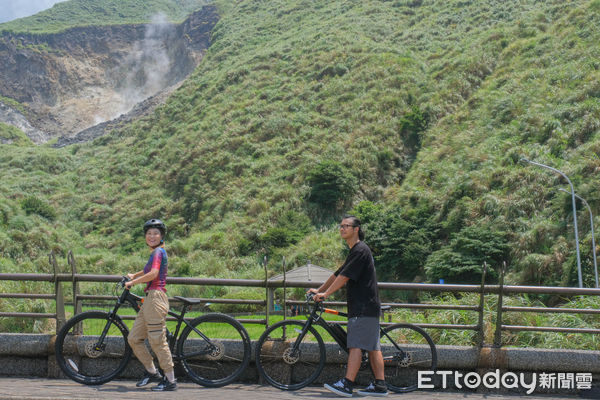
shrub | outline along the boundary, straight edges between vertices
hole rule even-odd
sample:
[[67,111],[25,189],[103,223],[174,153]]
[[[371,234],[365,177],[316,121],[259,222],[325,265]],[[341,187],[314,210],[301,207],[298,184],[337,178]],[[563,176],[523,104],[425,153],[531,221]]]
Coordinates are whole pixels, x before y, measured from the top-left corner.
[[326,209],[334,209],[340,206],[353,196],[356,190],[355,187],[357,183],[356,177],[346,168],[341,163],[330,160],[320,162],[309,174],[308,179],[311,188],[310,192],[309,201],[316,203]]
[[53,221],[56,217],[56,213],[54,209],[49,205],[35,196],[28,196],[21,202],[21,206],[27,215],[36,214],[48,219],[48,220]]

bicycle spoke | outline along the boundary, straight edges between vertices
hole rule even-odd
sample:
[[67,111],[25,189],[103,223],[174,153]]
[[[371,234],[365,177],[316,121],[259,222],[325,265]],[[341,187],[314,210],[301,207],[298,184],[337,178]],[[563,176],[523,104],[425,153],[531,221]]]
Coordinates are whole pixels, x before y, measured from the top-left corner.
[[434,371],[437,363],[437,354],[433,343],[428,335],[420,328],[407,324],[400,324],[386,328],[385,333],[381,338],[381,346],[384,363],[384,369],[386,380],[390,389],[397,392],[406,392],[416,390],[419,371]]
[[[55,350],[58,364],[63,372],[70,378],[80,383],[89,384],[102,384],[118,376],[127,364],[131,356],[131,350],[127,343],[127,331],[122,323],[109,322],[108,313],[97,311],[90,311],[78,315],[70,319],[63,327],[57,336]],[[99,335],[109,324],[104,340],[99,344]]]
[[185,370],[194,381],[205,386],[215,387],[222,386],[232,381],[243,372],[249,360],[250,354],[250,341],[244,328],[232,318],[221,314],[208,314],[193,321],[184,330],[178,342],[177,351]]
[[[323,341],[316,331],[312,328],[302,337],[302,329],[303,323],[298,321],[286,321],[274,325],[262,334],[257,345],[256,363],[260,373],[270,384],[282,389],[295,390],[310,384],[320,373],[324,365],[325,353]],[[303,338],[297,349],[293,349],[299,337]]]

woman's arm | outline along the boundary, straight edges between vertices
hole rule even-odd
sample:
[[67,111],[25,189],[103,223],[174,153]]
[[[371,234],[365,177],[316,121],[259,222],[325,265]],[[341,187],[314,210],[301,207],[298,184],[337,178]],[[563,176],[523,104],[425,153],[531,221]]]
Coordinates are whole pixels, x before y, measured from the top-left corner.
[[132,274],[131,273],[127,274],[127,277],[131,280],[132,280],[143,275],[145,271],[141,270],[137,272]]
[[131,288],[134,285],[140,283],[149,282],[157,278],[159,274],[159,270],[157,269],[151,269],[148,273],[144,274],[143,275],[143,271],[141,271],[141,277],[139,273],[134,274],[138,277],[136,277],[128,282],[124,283],[127,288]]

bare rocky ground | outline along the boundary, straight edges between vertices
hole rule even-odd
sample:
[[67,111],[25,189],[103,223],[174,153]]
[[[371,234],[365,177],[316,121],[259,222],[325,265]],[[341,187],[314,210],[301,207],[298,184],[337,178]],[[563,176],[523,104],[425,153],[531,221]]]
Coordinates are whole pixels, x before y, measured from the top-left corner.
[[0,121],[23,130],[37,145],[58,137],[55,147],[91,140],[108,132],[123,124],[150,112],[168,97],[198,65],[210,43],[210,33],[219,18],[214,7],[206,6],[179,25],[156,21],[152,24],[73,28],[61,33],[38,35],[3,33],[0,37],[0,95],[17,101],[26,109],[24,113],[0,101]]

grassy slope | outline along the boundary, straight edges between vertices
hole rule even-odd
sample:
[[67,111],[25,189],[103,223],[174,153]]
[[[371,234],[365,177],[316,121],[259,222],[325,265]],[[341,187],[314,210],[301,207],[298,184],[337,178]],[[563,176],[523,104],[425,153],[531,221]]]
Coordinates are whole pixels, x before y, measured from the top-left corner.
[[78,26],[125,24],[138,23],[147,23],[151,21],[152,17],[160,13],[165,15],[169,21],[179,22],[184,20],[189,14],[208,2],[204,0],[71,0],[55,4],[52,8],[30,16],[0,24],[0,31],[39,33],[52,33]]
[[[598,1],[503,2],[333,1],[262,1],[220,2],[223,18],[214,31],[212,46],[199,69],[156,115],[92,144],[58,150],[41,147],[0,152],[3,169],[0,230],[5,245],[0,263],[6,269],[16,269],[16,263],[36,261],[19,269],[39,270],[50,247],[62,252],[73,247],[82,271],[119,273],[139,265],[144,252],[138,228],[143,219],[162,215],[171,227],[169,244],[174,274],[259,277],[259,238],[289,210],[315,217],[315,210],[306,201],[308,193],[307,175],[316,162],[329,158],[347,165],[361,183],[353,203],[366,199],[405,208],[414,194],[432,199],[441,211],[437,217],[442,222],[458,207],[464,207],[464,224],[493,223],[510,228],[515,281],[535,281],[536,277],[549,277],[549,283],[573,282],[571,241],[564,198],[552,191],[553,176],[515,164],[521,153],[565,169],[578,185],[578,192],[594,206],[600,203],[592,190],[597,159],[597,39]],[[277,263],[285,255],[289,264],[311,261],[331,268],[342,258],[342,247],[333,228],[325,223],[323,231],[316,229],[295,245],[271,251]],[[423,147],[409,146],[399,130],[403,117],[416,107],[431,116],[430,128],[422,134]],[[35,214],[25,216],[19,202],[32,193],[57,209],[57,219],[51,222]]]
[[[594,28],[600,20],[600,2],[583,2],[557,3],[545,13],[538,12],[512,27],[490,34],[508,39],[506,47],[498,55],[495,70],[460,109],[437,124],[428,134],[428,139],[417,163],[402,186],[390,192],[415,191],[430,196],[444,213],[450,213],[461,202],[471,223],[490,223],[511,233],[512,281],[556,285],[576,285],[576,275],[570,198],[557,190],[568,185],[549,171],[525,166],[517,161],[522,156],[559,168],[571,177],[578,194],[587,199],[597,215],[598,209],[597,174],[599,162],[600,94],[598,82],[599,34]],[[587,212],[583,208],[579,218],[584,275],[588,285],[592,285],[593,274],[590,249],[591,240]]]

